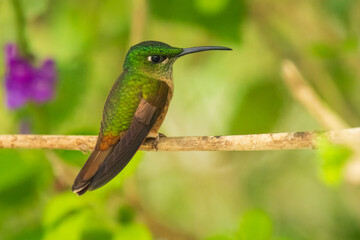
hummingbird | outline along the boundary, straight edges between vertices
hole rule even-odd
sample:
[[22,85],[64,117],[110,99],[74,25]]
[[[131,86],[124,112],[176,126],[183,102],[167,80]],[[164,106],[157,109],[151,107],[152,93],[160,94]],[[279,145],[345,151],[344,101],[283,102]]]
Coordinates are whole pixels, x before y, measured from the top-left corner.
[[123,72],[116,80],[110,91],[105,103],[98,139],[95,147],[91,154],[77,176],[72,187],[72,191],[80,196],[89,190],[94,190],[103,186],[115,177],[130,161],[146,138],[154,138],[155,149],[160,136],[158,131],[164,120],[174,91],[173,74],[173,64],[178,58],[188,54],[211,50],[231,50],[230,48],[218,46],[206,46],[186,48],[173,47],[165,43],[157,41],[145,41],[131,47],[126,55],[123,67]]

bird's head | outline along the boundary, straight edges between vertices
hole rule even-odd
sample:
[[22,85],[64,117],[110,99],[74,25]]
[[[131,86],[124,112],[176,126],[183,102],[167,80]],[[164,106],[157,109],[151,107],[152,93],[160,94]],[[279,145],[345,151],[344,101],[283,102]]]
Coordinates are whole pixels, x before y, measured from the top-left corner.
[[155,41],[145,41],[131,47],[128,52],[125,59],[124,66],[124,70],[130,71],[134,71],[140,74],[153,78],[157,79],[172,78],[172,66],[176,59],[182,56],[192,53],[211,50],[231,50],[230,48],[215,46],[196,47],[188,48],[181,48],[173,47],[167,44],[161,42]]

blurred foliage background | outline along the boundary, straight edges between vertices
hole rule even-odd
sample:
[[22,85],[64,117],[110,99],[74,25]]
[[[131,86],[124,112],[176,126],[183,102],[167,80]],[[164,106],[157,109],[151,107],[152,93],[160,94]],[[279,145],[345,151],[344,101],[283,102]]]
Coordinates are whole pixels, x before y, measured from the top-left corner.
[[[355,0],[326,0],[280,1],[258,0],[186,0],[182,1],[138,0],[131,1],[89,0],[22,0],[21,3],[25,14],[27,43],[37,62],[49,56],[56,61],[58,80],[55,99],[42,105],[28,104],[21,109],[9,110],[5,103],[6,88],[0,87],[0,134],[17,134],[24,120],[29,126],[30,132],[36,134],[97,134],[105,99],[115,79],[122,71],[123,60],[129,46],[144,40],[156,40],[180,47],[207,45],[220,45],[233,48],[233,52],[210,52],[185,56],[174,65],[175,94],[161,132],[169,136],[245,134],[273,132],[304,131],[324,128],[297,102],[293,99],[281,77],[281,63],[286,58],[293,60],[323,100],[351,126],[360,126],[360,2]],[[71,182],[88,155],[73,151],[0,150],[0,239],[65,239],[69,240],[124,239],[162,239],[253,240],[360,239],[360,187],[343,181],[329,186],[321,174],[322,155],[334,159],[335,173],[339,175],[337,157],[348,154],[327,146],[320,153],[310,150],[251,152],[170,152],[138,153],[124,172],[103,188],[78,197],[70,191]],[[0,46],[16,41],[17,28],[11,0],[1,0],[0,5]],[[0,77],[6,73],[3,51],[0,60]]]

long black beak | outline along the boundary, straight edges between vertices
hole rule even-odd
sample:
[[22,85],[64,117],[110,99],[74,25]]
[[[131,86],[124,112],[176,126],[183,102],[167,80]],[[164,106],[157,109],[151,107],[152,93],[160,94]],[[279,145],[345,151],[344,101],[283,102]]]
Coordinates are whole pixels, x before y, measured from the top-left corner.
[[184,51],[177,55],[177,57],[178,57],[193,53],[205,51],[212,50],[233,50],[230,48],[219,46],[201,46],[199,47],[184,48],[183,50]]

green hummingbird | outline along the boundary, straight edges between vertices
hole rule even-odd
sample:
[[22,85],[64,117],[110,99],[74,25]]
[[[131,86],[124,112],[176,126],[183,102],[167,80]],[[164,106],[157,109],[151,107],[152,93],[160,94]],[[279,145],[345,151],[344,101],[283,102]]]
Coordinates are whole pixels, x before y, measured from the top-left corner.
[[72,191],[80,196],[89,190],[94,190],[106,184],[118,174],[128,163],[137,151],[146,138],[155,138],[155,145],[159,137],[158,130],[163,122],[168,110],[169,104],[173,95],[174,88],[172,67],[175,60],[182,56],[192,53],[211,50],[231,50],[230,48],[217,46],[210,46],[186,48],[177,48],[161,42],[155,41],[145,41],[131,47],[126,56],[123,68],[123,72],[116,80],[108,96],[104,107],[101,125],[97,142],[93,151],[77,176],[72,187]]

